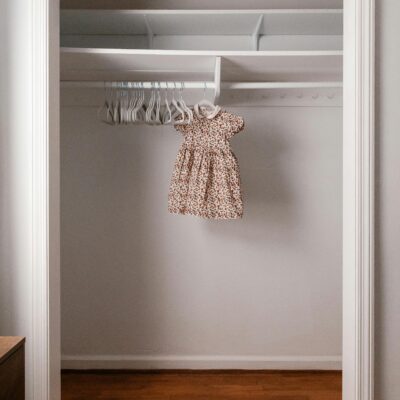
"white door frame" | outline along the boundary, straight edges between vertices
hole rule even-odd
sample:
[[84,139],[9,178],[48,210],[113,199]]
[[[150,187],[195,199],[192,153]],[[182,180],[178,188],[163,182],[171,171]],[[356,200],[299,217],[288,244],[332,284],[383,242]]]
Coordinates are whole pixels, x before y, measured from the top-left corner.
[[[374,38],[375,0],[344,0],[344,73],[343,186],[343,400],[373,400],[373,395],[374,249]],[[33,84],[33,182],[32,193],[34,217],[34,228],[33,259],[34,271],[32,284],[33,300],[33,364],[34,384],[33,393],[29,398],[33,400],[58,400],[60,396],[60,264],[59,221],[60,217],[59,194],[59,0],[36,0],[32,2]]]
[[374,146],[375,141],[374,122],[375,109],[374,100],[375,70],[375,0],[344,0],[344,48],[343,159],[343,400],[373,400],[374,394],[374,261]]

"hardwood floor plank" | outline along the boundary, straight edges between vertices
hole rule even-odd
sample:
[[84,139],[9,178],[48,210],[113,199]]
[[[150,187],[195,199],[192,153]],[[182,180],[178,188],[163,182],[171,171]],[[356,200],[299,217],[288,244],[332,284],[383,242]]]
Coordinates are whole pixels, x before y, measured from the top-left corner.
[[62,375],[62,400],[185,400],[190,399],[199,400],[341,400],[341,373],[336,371],[84,371],[64,371]]

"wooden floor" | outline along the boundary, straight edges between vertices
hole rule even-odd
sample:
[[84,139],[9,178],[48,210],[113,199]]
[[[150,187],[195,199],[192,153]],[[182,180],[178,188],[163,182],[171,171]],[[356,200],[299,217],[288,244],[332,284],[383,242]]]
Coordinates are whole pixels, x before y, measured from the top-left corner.
[[341,400],[341,373],[332,371],[165,371],[145,371],[141,372],[133,371],[93,371],[89,372],[66,371],[62,372],[62,400],[193,400]]

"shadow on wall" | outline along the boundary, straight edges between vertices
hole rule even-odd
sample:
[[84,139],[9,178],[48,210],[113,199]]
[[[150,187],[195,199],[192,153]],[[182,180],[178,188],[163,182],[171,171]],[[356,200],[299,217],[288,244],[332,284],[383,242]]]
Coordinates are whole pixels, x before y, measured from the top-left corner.
[[238,158],[240,171],[242,194],[244,205],[244,215],[241,220],[231,221],[205,221],[208,230],[216,234],[233,235],[248,239],[257,240],[266,229],[271,230],[275,224],[281,225],[290,225],[295,217],[295,211],[291,206],[293,201],[290,180],[284,167],[286,156],[287,144],[285,140],[284,127],[264,121],[264,131],[257,131],[250,121],[246,119],[245,130],[237,134],[231,141],[231,148]]

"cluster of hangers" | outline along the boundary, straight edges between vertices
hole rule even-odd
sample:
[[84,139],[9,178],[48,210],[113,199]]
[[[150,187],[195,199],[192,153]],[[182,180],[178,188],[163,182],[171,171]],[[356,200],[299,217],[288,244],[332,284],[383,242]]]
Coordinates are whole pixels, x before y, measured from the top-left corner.
[[186,105],[183,96],[185,86],[183,82],[177,83],[173,81],[171,89],[165,81],[165,88],[162,90],[160,82],[151,82],[151,89],[147,95],[143,82],[115,82],[108,86],[105,83],[105,99],[104,103],[98,110],[98,117],[103,122],[112,125],[143,124],[156,125],[181,124],[191,124],[193,120],[194,112],[200,113],[200,106],[215,110],[217,106],[206,100],[206,92],[207,86],[204,82],[204,97],[202,101],[195,105],[193,110]]

